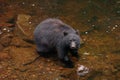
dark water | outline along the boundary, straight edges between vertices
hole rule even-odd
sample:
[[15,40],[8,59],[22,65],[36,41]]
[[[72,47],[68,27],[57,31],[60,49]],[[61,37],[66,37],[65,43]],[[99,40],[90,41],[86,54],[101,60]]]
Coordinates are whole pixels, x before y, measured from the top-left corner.
[[[120,76],[120,1],[118,0],[9,0],[3,1],[5,0],[0,0],[0,16],[3,15],[7,15],[6,17],[8,20],[11,16],[15,16],[21,14],[31,15],[30,21],[34,28],[38,23],[47,18],[58,18],[62,20],[64,22],[70,25],[74,28],[79,30],[81,36],[84,43],[79,50],[79,54],[81,55],[81,59],[78,62],[78,64],[84,65],[90,68],[92,70],[89,74],[89,76],[81,77],[79,78],[82,80],[119,80]],[[72,79],[68,78],[68,80],[74,80],[75,78],[73,75]],[[63,79],[54,79],[55,80],[65,80]],[[35,79],[30,79],[33,80],[37,80]],[[52,79],[50,79],[50,80],[54,80]]]

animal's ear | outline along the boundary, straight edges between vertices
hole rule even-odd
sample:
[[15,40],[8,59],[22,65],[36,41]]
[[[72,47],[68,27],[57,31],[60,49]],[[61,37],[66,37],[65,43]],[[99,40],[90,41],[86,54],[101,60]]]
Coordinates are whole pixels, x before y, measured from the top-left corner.
[[63,31],[64,36],[68,35],[68,33],[64,31],[64,33]]
[[80,35],[78,34],[80,34],[78,28],[76,31],[76,34]]

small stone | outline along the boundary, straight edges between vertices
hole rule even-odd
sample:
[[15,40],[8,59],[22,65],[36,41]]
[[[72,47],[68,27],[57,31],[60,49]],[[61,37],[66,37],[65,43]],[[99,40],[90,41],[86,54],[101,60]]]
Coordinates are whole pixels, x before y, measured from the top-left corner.
[[109,31],[105,31],[108,33],[109,33]]
[[0,29],[0,34],[2,34],[3,33]]
[[115,27],[118,27],[118,25],[115,25]]
[[50,71],[50,69],[51,68],[47,67],[46,70]]
[[96,26],[94,25],[93,23],[92,27]]
[[7,32],[10,32],[10,30],[7,30]]
[[22,2],[23,6],[25,3],[26,2]]
[[49,71],[50,74],[52,74],[52,71]]
[[39,68],[42,69],[44,67],[40,65],[39,64]]
[[32,4],[33,8],[35,5],[36,4]]
[[106,20],[110,21],[112,19],[109,18]]
[[33,74],[32,76],[34,77],[37,76]]
[[90,53],[86,52],[82,53],[85,55],[90,55]]
[[86,14],[86,11],[84,11],[83,14]]
[[117,13],[120,13],[120,11],[117,11]]
[[120,4],[120,1],[118,0],[117,3],[118,4]]
[[90,20],[87,21],[90,22]]
[[15,75],[10,76],[14,79],[16,79],[18,77]]
[[0,65],[0,69],[3,68],[2,65]]
[[56,70],[52,68],[51,71],[55,71]]
[[42,73],[45,74],[45,72]]
[[109,29],[111,26],[108,26]]
[[28,29],[31,30],[31,28]]
[[6,31],[8,29],[4,28],[3,27],[3,31]]
[[29,22],[30,25],[32,22]]
[[81,59],[85,60],[87,58],[84,57]]
[[50,62],[49,58],[47,61],[48,62]]
[[6,77],[2,76],[3,79]]
[[116,27],[113,27],[113,31],[115,28]]
[[88,32],[85,32],[85,34],[88,34]]

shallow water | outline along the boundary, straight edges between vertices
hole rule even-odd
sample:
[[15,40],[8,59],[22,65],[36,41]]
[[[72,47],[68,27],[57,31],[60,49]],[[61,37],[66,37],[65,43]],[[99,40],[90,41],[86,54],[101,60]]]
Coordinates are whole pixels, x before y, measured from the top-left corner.
[[[0,79],[5,80],[13,79],[22,80],[40,80],[38,79],[45,80],[119,80],[120,76],[120,43],[120,1],[116,0],[84,0],[86,1],[80,0],[27,0],[0,0],[0,38],[1,43],[0,47],[1,53],[3,55],[0,59],[0,66],[4,66],[0,69],[1,73],[0,74]],[[41,58],[41,59],[36,61],[35,63],[31,64],[26,67],[19,67],[22,63],[27,62],[28,62],[34,58],[35,52],[35,45],[26,43],[20,38],[23,38],[23,33],[20,32],[16,30],[12,32],[13,27],[8,29],[12,31],[9,33],[6,33],[6,29],[12,24],[14,24],[17,22],[16,17],[22,14],[30,16],[28,24],[23,22],[23,26],[29,26],[29,30],[27,27],[23,27],[23,29],[28,36],[32,38],[32,32],[36,26],[38,24],[43,20],[47,18],[58,18],[60,19],[71,26],[75,29],[77,29],[80,31],[80,35],[84,43],[79,50],[79,55],[80,53],[81,57],[79,61],[75,61],[74,59],[76,67],[73,69],[69,69],[61,68],[58,62],[52,58],[48,59]],[[86,66],[90,69],[90,72],[86,75],[82,77],[77,76],[76,72],[77,66],[78,64]],[[3,36],[11,34],[10,35],[12,34],[12,40],[10,37],[10,40]],[[7,42],[2,43],[2,41],[6,40],[7,39]],[[6,54],[4,56],[3,53],[7,53],[7,58],[6,59]],[[3,45],[2,49],[1,46],[2,45]],[[32,75],[31,77],[28,75]],[[9,55],[11,58],[8,57]],[[4,59],[5,56],[5,61]],[[22,58],[23,60],[20,59]]]

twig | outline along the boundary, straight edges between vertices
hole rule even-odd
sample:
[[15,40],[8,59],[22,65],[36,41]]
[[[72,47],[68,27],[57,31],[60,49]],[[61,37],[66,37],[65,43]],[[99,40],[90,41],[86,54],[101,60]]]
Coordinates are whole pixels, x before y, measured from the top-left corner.
[[29,65],[36,61],[40,56],[37,56],[35,59],[29,62],[23,64],[23,66]]
[[16,22],[19,29],[21,30],[23,34],[27,36],[27,35],[20,25],[18,24],[20,23]]

